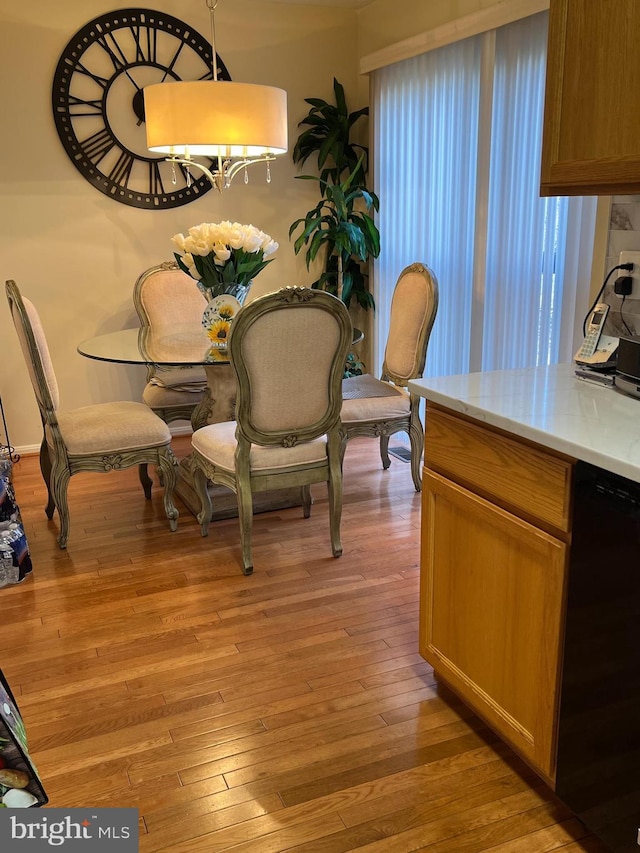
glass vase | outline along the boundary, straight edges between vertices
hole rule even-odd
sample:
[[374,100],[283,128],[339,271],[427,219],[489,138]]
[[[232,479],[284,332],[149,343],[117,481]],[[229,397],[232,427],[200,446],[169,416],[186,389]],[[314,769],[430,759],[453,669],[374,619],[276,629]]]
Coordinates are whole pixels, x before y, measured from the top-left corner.
[[226,348],[233,320],[244,302],[251,283],[245,285],[236,283],[208,285],[204,282],[198,281],[198,287],[208,301],[203,313],[202,324],[214,347]]

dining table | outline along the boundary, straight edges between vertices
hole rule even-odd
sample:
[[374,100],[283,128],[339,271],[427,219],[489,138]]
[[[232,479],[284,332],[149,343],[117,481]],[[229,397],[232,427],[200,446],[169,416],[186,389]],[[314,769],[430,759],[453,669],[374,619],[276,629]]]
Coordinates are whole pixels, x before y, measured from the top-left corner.
[[[191,416],[191,426],[194,431],[202,426],[234,419],[237,382],[235,372],[230,362],[227,348],[213,345],[203,326],[183,325],[178,321],[170,326],[130,328],[106,333],[83,341],[76,346],[79,354],[91,359],[113,363],[174,368],[200,366],[204,368],[207,384],[201,401]],[[175,493],[195,516],[201,511],[201,503],[194,486],[192,457],[190,453],[179,462],[178,479]],[[281,489],[276,492],[259,492],[254,495],[254,511],[257,512],[300,505],[299,489]],[[212,520],[237,516],[236,497],[226,488],[210,485],[209,489],[212,494]],[[359,343],[365,335],[361,330],[353,328],[352,344]]]
[[204,425],[233,419],[234,415],[236,388],[235,374],[231,365],[226,347],[213,346],[203,327],[176,323],[169,328],[143,327],[125,329],[99,335],[81,342],[77,347],[79,354],[92,359],[114,363],[180,368],[201,365],[206,373],[207,385],[201,404],[195,410],[191,420],[192,428],[197,429]]

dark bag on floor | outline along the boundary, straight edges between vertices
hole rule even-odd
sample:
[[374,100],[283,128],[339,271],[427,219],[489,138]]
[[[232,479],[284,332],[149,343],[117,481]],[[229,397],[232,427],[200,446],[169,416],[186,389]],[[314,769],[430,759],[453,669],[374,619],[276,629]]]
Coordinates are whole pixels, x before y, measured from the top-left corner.
[[45,805],[48,800],[35,767],[29,756],[24,725],[17,704],[6,679],[0,669],[0,798],[6,807],[35,807]]
[[0,459],[0,587],[21,582],[32,569],[31,558],[11,479],[12,463],[6,459]]

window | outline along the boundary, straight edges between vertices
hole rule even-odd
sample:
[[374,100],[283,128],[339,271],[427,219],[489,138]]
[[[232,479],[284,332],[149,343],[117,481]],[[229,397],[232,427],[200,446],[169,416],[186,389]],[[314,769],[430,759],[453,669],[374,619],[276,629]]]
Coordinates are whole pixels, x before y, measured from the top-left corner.
[[425,375],[437,375],[548,364],[572,358],[578,279],[588,288],[588,276],[579,277],[579,251],[584,242],[593,242],[595,199],[539,198],[539,181],[546,61],[547,13],[542,13],[378,70],[373,75],[374,185],[381,203],[378,221],[383,247],[374,269],[374,290],[378,311],[374,340],[380,361],[386,337],[391,293],[400,270],[411,262],[422,261],[434,270],[440,285],[440,306],[430,343]]

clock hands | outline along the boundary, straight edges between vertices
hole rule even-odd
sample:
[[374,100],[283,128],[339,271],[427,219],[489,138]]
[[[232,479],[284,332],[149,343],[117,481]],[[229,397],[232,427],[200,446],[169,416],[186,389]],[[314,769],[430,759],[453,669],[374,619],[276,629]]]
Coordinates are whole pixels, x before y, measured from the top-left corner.
[[132,107],[137,119],[136,126],[139,127],[145,120],[144,98],[142,89],[138,89],[133,98],[132,103]]
[[165,72],[160,82],[165,82],[167,75],[171,73],[174,77],[172,70],[184,46],[184,42],[180,42],[180,43],[169,65],[165,68]]

